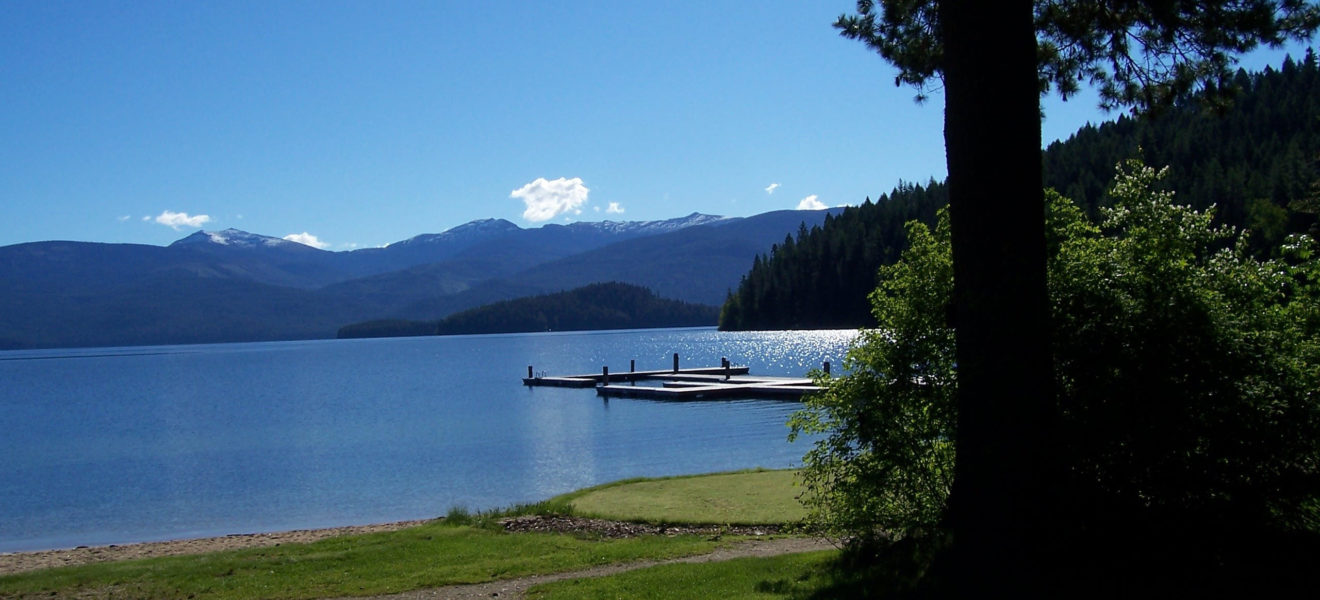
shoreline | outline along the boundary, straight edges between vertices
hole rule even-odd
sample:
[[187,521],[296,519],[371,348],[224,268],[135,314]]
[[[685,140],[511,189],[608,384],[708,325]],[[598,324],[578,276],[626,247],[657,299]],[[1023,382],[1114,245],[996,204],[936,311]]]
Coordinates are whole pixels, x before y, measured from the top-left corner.
[[426,519],[373,524],[259,533],[233,534],[223,536],[100,546],[81,546],[74,548],[0,553],[0,576],[42,569],[144,558],[198,554],[220,551],[276,546],[286,543],[307,543],[334,537],[392,531],[418,526],[439,519]]

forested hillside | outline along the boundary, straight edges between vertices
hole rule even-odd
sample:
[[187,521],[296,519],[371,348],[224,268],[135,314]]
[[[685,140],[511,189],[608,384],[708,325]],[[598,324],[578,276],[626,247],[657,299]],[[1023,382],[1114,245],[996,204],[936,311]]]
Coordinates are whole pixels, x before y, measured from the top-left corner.
[[442,334],[470,334],[702,326],[714,325],[716,318],[716,308],[661,298],[647,289],[623,283],[611,282],[589,285],[569,291],[503,301],[454,314],[438,322],[394,321],[377,321],[347,326],[339,331],[340,338]]
[[[1068,196],[1094,216],[1096,208],[1107,203],[1106,188],[1119,161],[1140,157],[1149,165],[1169,166],[1168,189],[1175,190],[1177,201],[1202,209],[1215,204],[1218,222],[1252,230],[1252,247],[1266,254],[1288,234],[1316,229],[1318,208],[1314,187],[1320,155],[1320,67],[1310,51],[1301,61],[1289,59],[1279,68],[1253,74],[1239,70],[1234,82],[1241,90],[1230,107],[1212,106],[1194,97],[1159,115],[1136,118],[1125,116],[1098,126],[1088,125],[1065,141],[1053,143],[1043,153],[1045,184]],[[758,257],[735,291],[730,292],[720,315],[721,330],[867,327],[874,325],[865,296],[875,288],[877,267],[893,263],[906,244],[903,223],[914,218],[933,225],[935,212],[947,202],[943,184],[932,182],[925,186],[902,184],[873,203],[869,201],[775,246],[768,255]]]
[[846,208],[839,216],[828,215],[821,227],[800,227],[796,239],[790,236],[772,248],[768,257],[757,256],[750,271],[743,277],[737,290],[730,293],[720,314],[720,328],[735,330],[776,329],[849,328],[869,322],[869,305],[866,296],[876,285],[875,273],[878,265],[893,263],[907,243],[903,224],[914,219],[933,224],[938,208],[948,203],[945,185],[933,181],[924,186],[903,183],[874,202],[869,198],[859,206]]
[[1233,84],[1241,90],[1228,108],[1209,106],[1197,98],[1154,118],[1121,117],[1104,125],[1084,127],[1066,141],[1051,144],[1044,154],[1044,183],[1077,202],[1094,216],[1096,207],[1107,202],[1104,191],[1119,161],[1139,157],[1148,165],[1170,167],[1166,185],[1177,194],[1175,199],[1201,210],[1215,204],[1218,222],[1252,230],[1255,249],[1275,246],[1288,233],[1303,232],[1316,224],[1316,206],[1312,188],[1317,178],[1316,164],[1320,156],[1320,68],[1312,51],[1300,61],[1286,60],[1280,68],[1252,74],[1239,70]]

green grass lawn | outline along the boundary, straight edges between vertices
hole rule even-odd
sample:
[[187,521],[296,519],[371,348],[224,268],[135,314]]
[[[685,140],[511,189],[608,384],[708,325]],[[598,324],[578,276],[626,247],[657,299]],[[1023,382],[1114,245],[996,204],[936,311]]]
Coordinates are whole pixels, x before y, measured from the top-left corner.
[[713,598],[731,600],[805,597],[825,585],[830,562],[838,555],[837,551],[821,551],[764,558],[746,558],[712,563],[663,565],[600,578],[568,580],[534,587],[527,594],[528,600],[605,599],[626,598],[644,600]]
[[757,525],[795,523],[805,518],[805,510],[796,497],[799,489],[794,486],[795,471],[781,470],[776,471],[756,470],[740,472],[656,479],[628,480],[587,489],[557,497],[553,501],[571,504],[578,515],[621,520],[639,520],[668,523]]
[[[469,515],[457,510],[444,520],[398,531],[332,538],[312,543],[66,567],[0,577],[0,598],[100,597],[225,599],[232,598],[317,598],[388,593],[454,584],[472,583],[575,570],[597,565],[700,554],[737,540],[728,536],[720,542],[697,536],[648,536],[616,540],[599,540],[564,534],[509,534],[492,524],[497,515]],[[793,498],[792,471],[758,471],[654,480],[635,480],[588,489],[513,513],[564,509],[566,501],[581,506],[574,512],[628,520],[728,524],[788,523],[801,518],[801,509]]]
[[696,554],[713,550],[719,543],[696,536],[651,536],[614,540],[592,540],[563,534],[509,534],[485,528],[439,522],[394,532],[338,537],[307,544],[295,544],[206,554],[127,561],[54,569],[0,577],[0,598],[21,598],[87,596],[137,598],[312,598],[387,593],[454,584],[471,583],[583,568],[595,565]]

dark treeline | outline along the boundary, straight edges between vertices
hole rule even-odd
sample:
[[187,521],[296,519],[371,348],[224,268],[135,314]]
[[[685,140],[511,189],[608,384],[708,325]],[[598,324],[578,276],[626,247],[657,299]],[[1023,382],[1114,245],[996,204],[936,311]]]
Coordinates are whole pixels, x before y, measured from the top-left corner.
[[646,288],[622,283],[611,282],[593,284],[568,291],[499,302],[454,314],[438,322],[399,321],[385,320],[350,325],[340,329],[339,338],[421,335],[442,335],[674,327],[714,325],[717,317],[718,308],[661,298]]
[[873,324],[866,295],[876,287],[876,270],[880,265],[893,263],[907,244],[904,224],[914,219],[933,225],[938,209],[948,203],[944,184],[931,181],[926,186],[903,183],[874,202],[869,198],[859,206],[846,208],[839,216],[827,216],[822,226],[809,229],[801,227],[796,238],[789,237],[772,248],[768,257],[757,256],[750,271],[743,277],[737,290],[731,291],[720,315],[720,328],[727,330],[848,328]]
[[397,337],[436,335],[437,321],[420,321],[397,319],[381,319],[345,325],[339,328],[337,334],[337,338],[341,339]]
[[[1233,82],[1240,90],[1231,106],[1212,106],[1196,97],[1158,115],[1136,118],[1125,116],[1098,126],[1087,125],[1065,141],[1052,143],[1043,153],[1045,185],[1064,193],[1094,217],[1098,208],[1108,204],[1107,189],[1119,161],[1141,157],[1146,164],[1170,167],[1166,187],[1177,192],[1176,200],[1202,209],[1215,204],[1218,222],[1252,230],[1252,247],[1265,254],[1287,235],[1317,228],[1317,162],[1320,158],[1320,66],[1310,50],[1302,60],[1287,59],[1280,68],[1251,74],[1240,69]],[[892,264],[906,244],[904,222],[916,219],[933,226],[936,211],[948,202],[944,185],[933,181],[926,185],[901,184],[890,193],[826,219],[822,226],[799,232],[756,259],[736,290],[730,292],[719,317],[721,330],[842,328],[875,326],[866,297],[877,285],[875,275],[880,265]]]
[[646,288],[616,282],[593,284],[565,292],[504,301],[451,315],[440,322],[437,331],[441,335],[456,334],[615,329],[696,326],[709,326],[716,322],[718,308],[661,298]]
[[1240,69],[1232,82],[1239,91],[1231,106],[1216,107],[1195,98],[1163,114],[1140,118],[1121,116],[1116,121],[1084,127],[1067,140],[1049,145],[1044,154],[1044,182],[1095,215],[1098,207],[1107,204],[1106,188],[1119,161],[1140,157],[1147,165],[1168,167],[1167,188],[1176,191],[1176,200],[1202,210],[1214,204],[1218,222],[1252,230],[1253,247],[1260,250],[1276,246],[1286,234],[1305,232],[1317,223],[1313,185],[1317,178],[1317,161],[1320,157],[1320,65],[1310,49],[1300,62],[1288,57],[1280,68],[1252,74]]

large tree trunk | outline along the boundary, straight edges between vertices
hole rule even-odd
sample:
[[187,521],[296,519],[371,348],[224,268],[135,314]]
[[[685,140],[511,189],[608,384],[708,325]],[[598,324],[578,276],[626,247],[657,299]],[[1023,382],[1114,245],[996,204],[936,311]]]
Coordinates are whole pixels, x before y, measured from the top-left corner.
[[1031,1],[946,0],[939,5],[944,47],[945,132],[955,284],[956,355],[959,387],[956,474],[951,500],[954,559],[959,584],[967,591],[1030,592],[1037,583],[1043,500],[1043,442],[1051,405],[1052,376],[1049,355],[1039,99],[1036,71],[1036,45]]

